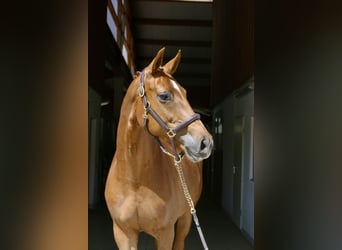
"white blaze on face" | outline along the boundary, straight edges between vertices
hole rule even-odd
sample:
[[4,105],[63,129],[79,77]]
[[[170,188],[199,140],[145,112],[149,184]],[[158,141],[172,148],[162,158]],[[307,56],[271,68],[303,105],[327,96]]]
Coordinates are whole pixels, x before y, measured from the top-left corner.
[[171,82],[174,89],[180,94],[181,94],[181,91],[178,85],[174,80],[170,79]]

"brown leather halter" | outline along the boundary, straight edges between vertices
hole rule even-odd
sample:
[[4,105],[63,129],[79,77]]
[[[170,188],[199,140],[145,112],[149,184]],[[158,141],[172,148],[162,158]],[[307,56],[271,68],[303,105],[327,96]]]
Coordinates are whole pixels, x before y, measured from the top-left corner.
[[[200,119],[200,115],[197,113],[195,113],[191,116],[173,128],[170,128],[151,107],[149,102],[145,94],[144,81],[145,73],[143,69],[140,76],[140,80],[139,95],[142,99],[144,107],[143,122],[145,128],[151,136],[155,138],[161,149],[165,153],[173,157],[176,162],[180,162],[184,154],[184,152],[177,153],[176,146],[175,137],[178,132],[185,127],[189,125],[193,122]],[[160,139],[149,131],[147,123],[148,119],[148,114],[150,114],[166,132],[167,135],[170,139],[172,146],[174,152],[172,153],[167,152],[165,148],[160,141]]]

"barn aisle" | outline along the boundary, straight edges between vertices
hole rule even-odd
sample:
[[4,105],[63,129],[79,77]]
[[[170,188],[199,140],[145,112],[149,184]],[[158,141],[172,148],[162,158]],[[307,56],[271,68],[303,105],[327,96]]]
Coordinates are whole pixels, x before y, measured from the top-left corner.
[[[205,235],[208,246],[210,250],[252,250],[253,248],[247,240],[243,238],[240,232],[220,208],[211,201],[208,195],[203,194],[197,208],[197,212],[201,225],[203,231]],[[110,216],[104,204],[95,209],[89,210],[89,239],[89,250],[115,250],[118,248],[115,245],[112,232],[112,224]],[[186,250],[203,249],[202,245],[194,224],[186,241]],[[139,240],[139,250],[154,250],[154,244],[153,239],[149,236],[141,233]]]

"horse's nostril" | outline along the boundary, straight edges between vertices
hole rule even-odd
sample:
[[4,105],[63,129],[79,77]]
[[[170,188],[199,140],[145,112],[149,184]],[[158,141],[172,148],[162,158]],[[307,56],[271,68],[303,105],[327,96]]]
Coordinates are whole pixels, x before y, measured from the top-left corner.
[[201,140],[200,151],[202,151],[207,147],[208,143],[208,141],[204,138]]

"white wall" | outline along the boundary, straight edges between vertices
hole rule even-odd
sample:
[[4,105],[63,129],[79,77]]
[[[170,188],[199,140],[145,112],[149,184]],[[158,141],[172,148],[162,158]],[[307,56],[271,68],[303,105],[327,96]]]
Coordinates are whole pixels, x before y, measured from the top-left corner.
[[226,98],[222,104],[216,109],[221,109],[223,114],[222,121],[223,121],[222,134],[223,138],[222,139],[223,154],[222,173],[222,205],[226,213],[232,217],[233,211],[233,177],[232,173],[233,159],[233,143],[234,107],[235,105],[234,98],[230,97]]
[[254,118],[254,95],[252,91],[237,100],[235,116],[244,115],[245,117],[243,133],[243,167],[242,172],[241,207],[242,211],[241,224],[241,229],[252,239],[254,239],[254,179],[250,179],[253,177],[252,169],[253,161],[252,145],[253,141],[252,136],[252,121]]
[[237,97],[236,92],[227,97],[221,104],[214,108],[214,114],[222,110],[223,127],[222,131],[223,141],[222,194],[222,205],[225,212],[232,218],[233,216],[233,174],[232,170],[234,155],[234,147],[233,143],[234,139],[234,123],[235,117],[244,116],[243,141],[243,151],[241,185],[241,229],[245,235],[250,241],[254,239],[254,180],[251,180],[250,172],[252,169],[253,160],[252,149],[252,138],[251,121],[254,116],[254,91],[250,91]]

